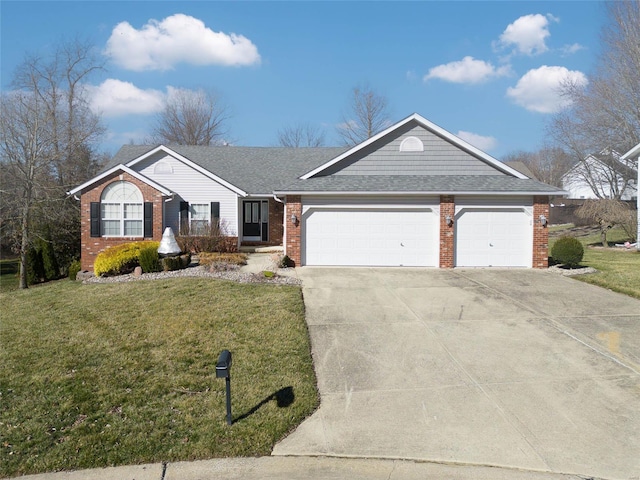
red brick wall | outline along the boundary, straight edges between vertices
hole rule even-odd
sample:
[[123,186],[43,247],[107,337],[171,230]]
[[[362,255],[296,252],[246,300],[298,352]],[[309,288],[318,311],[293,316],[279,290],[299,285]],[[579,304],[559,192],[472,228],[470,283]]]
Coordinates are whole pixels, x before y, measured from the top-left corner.
[[153,237],[144,239],[161,241],[163,229],[163,208],[164,204],[162,194],[154,188],[126,173],[116,173],[104,179],[98,184],[94,184],[92,189],[84,191],[81,197],[81,267],[83,271],[92,271],[95,258],[99,253],[108,247],[142,239],[141,237],[129,237],[107,238],[90,236],[90,202],[99,202],[104,188],[112,182],[122,180],[127,181],[137,186],[142,193],[144,202],[153,202]]
[[548,267],[548,226],[543,226],[540,221],[540,216],[543,215],[548,219],[550,214],[549,203],[549,196],[534,196],[533,213],[533,268],[543,269]]
[[269,198],[269,243],[271,245],[282,245],[284,233],[284,226],[283,222],[284,210],[284,204],[279,202],[272,198]]
[[446,217],[449,216],[453,219],[455,216],[455,201],[453,196],[447,195],[440,196],[440,243],[439,264],[440,268],[454,268],[455,230],[455,221],[451,226],[447,226]]
[[[301,229],[302,213],[301,196],[287,196],[286,200],[285,219],[287,232],[285,249],[285,253],[293,262],[295,266],[301,266]],[[295,225],[291,220],[291,217],[295,214],[298,220]]]

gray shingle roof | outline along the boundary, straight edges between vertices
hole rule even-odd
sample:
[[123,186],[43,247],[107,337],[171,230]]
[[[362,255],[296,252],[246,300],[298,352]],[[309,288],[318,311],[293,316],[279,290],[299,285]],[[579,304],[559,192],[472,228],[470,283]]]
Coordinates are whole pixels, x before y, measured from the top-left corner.
[[462,193],[485,193],[489,192],[498,193],[529,194],[561,194],[562,190],[531,179],[521,179],[502,175],[490,176],[420,176],[392,175],[390,176],[333,176],[317,177],[306,180],[296,180],[282,190],[276,190],[276,193],[335,192],[349,192],[360,193],[371,192],[390,193],[394,192],[403,193],[431,193],[435,194]]
[[[274,192],[282,194],[299,192],[356,193],[376,192],[385,193],[425,193],[430,194],[463,193],[501,193],[562,195],[562,190],[531,179],[520,179],[506,175],[486,176],[422,176],[410,175],[368,176],[364,175],[338,176],[324,176],[303,180],[299,177],[343,153],[347,149],[342,147],[299,148],[269,147],[203,146],[170,146],[172,150],[237,187],[250,194],[270,194]],[[118,164],[126,164],[156,147],[147,145],[128,145],[122,147],[106,167],[105,171]]]
[[[169,148],[249,194],[270,194],[275,190],[284,187],[305,173],[346,151],[345,147],[294,148],[276,147],[199,146],[170,146]],[[105,170],[119,164],[125,164],[155,148],[155,146],[143,145],[128,145],[122,147],[106,167]]]

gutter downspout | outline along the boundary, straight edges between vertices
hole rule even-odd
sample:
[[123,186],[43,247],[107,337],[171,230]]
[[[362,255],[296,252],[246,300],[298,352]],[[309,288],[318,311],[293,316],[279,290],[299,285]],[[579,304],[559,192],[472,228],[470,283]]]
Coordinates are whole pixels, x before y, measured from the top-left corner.
[[287,241],[287,233],[286,210],[286,205],[285,201],[278,198],[276,194],[274,192],[273,196],[274,200],[284,205],[283,212],[283,252],[286,256],[287,254],[287,247],[286,249]]

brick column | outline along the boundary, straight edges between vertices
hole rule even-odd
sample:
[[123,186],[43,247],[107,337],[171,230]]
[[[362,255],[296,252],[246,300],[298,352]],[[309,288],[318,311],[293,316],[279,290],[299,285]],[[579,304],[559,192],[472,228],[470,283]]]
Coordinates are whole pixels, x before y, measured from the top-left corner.
[[540,269],[548,268],[548,226],[543,226],[540,221],[540,216],[543,215],[548,219],[550,214],[549,209],[549,196],[534,196],[533,207],[533,258],[532,267]]
[[[295,266],[301,266],[301,231],[302,211],[301,198],[298,194],[297,196],[287,196],[286,199],[285,218],[286,226],[286,238],[285,253],[293,262]],[[294,224],[291,219],[292,215],[297,216],[297,222]]]
[[282,245],[284,228],[283,220],[284,210],[284,205],[271,197],[269,200],[269,245]]
[[440,241],[439,264],[440,268],[454,268],[455,232],[455,221],[451,226],[447,226],[446,217],[450,216],[453,220],[455,216],[455,200],[453,195],[442,195],[440,198]]

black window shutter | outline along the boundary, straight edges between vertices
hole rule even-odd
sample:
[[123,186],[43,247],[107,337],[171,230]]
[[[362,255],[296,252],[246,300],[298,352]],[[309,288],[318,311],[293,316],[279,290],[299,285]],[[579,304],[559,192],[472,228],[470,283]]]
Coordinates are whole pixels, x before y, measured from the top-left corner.
[[100,215],[101,213],[101,209],[100,202],[90,202],[90,237],[100,237],[101,235],[100,229],[101,221]]
[[211,202],[211,221],[214,222],[215,220],[220,218],[220,202]]
[[188,213],[189,209],[189,203],[184,201],[180,201],[179,228],[179,235],[183,235],[188,234],[189,228],[189,222],[188,224],[189,217]]
[[153,238],[153,202],[144,202],[144,238]]

